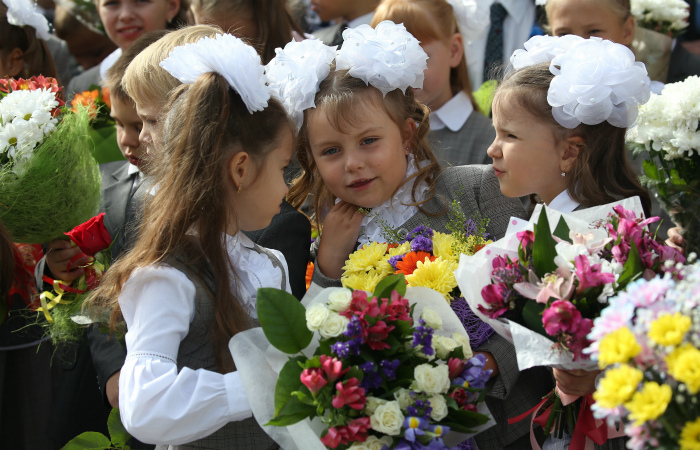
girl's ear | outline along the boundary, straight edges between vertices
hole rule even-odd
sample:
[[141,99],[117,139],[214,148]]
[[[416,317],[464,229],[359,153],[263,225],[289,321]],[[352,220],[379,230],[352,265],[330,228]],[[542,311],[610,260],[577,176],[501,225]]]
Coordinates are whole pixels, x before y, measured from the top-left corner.
[[169,23],[175,18],[179,11],[180,7],[180,0],[166,0],[167,2],[167,7],[166,14],[167,22]]
[[624,22],[622,26],[623,34],[623,42],[619,43],[626,46],[630,46],[634,38],[635,32],[635,19],[631,14]]
[[560,161],[560,169],[564,172],[569,172],[573,169],[578,158],[585,145],[585,142],[583,138],[579,136],[573,136],[568,138],[564,142],[564,146]]
[[17,47],[10,51],[2,62],[2,66],[7,73],[0,74],[0,77],[3,77],[7,76],[11,78],[16,78],[21,75],[22,71],[24,67],[24,55],[22,50],[18,47]]
[[243,189],[244,183],[249,182],[250,177],[249,173],[252,169],[251,165],[252,163],[250,156],[245,152],[242,151],[235,154],[231,159],[228,166],[229,176],[235,190]]
[[408,155],[411,149],[411,145],[416,129],[416,125],[414,120],[410,118],[407,118],[401,130],[402,142],[405,154]]
[[459,33],[455,33],[450,40],[450,47],[449,45],[450,53],[450,67],[453,68],[457,67],[461,62],[464,55],[464,45],[462,35]]

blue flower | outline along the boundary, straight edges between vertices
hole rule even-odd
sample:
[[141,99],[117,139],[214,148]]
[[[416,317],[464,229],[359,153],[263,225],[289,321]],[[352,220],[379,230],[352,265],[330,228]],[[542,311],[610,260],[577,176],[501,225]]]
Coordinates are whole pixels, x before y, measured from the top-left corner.
[[367,390],[375,389],[382,385],[383,381],[379,373],[377,373],[375,364],[370,361],[358,367],[364,372],[364,377],[359,385]]
[[400,364],[400,360],[396,359],[392,361],[386,360],[382,360],[380,363],[380,367],[384,376],[387,380],[392,381],[396,379],[396,371]]
[[410,416],[405,418],[403,426],[405,430],[404,436],[406,440],[412,442],[416,442],[416,436],[425,435],[424,430],[428,428],[430,424],[428,420],[422,418],[420,417]]
[[478,354],[466,362],[464,368],[459,377],[452,381],[452,385],[459,385],[464,387],[479,388],[484,388],[487,381],[488,381],[493,370],[484,370],[486,359],[483,354]]

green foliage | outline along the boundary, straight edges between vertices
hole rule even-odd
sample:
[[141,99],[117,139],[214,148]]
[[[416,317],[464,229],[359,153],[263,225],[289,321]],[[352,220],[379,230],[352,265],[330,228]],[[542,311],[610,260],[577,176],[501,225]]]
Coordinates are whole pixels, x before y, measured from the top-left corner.
[[448,220],[446,228],[455,240],[452,250],[456,253],[474,253],[476,249],[473,247],[486,245],[486,241],[482,238],[487,235],[487,229],[490,219],[486,217],[482,217],[478,212],[474,212],[475,216],[471,221],[474,225],[473,235],[482,239],[479,239],[470,241],[467,232],[466,225],[470,220],[466,215],[462,209],[461,204],[457,199],[453,199],[448,214]]
[[562,216],[559,221],[553,235],[561,239],[573,244],[573,243],[569,235],[570,233],[570,229],[563,216]]
[[523,321],[526,327],[546,337],[551,340],[555,340],[547,334],[544,328],[542,318],[545,305],[532,301],[527,301],[523,309],[522,314]]
[[396,290],[401,296],[405,296],[407,284],[404,274],[402,273],[389,276],[380,281],[377,285],[373,294],[371,294],[379,299],[390,299],[393,291]]
[[297,299],[287,292],[278,289],[268,288],[260,288],[257,295],[257,310],[259,321],[266,337],[273,346],[284,353],[293,354],[298,353],[309,345],[313,336],[312,332],[306,326],[305,308]]
[[644,268],[636,243],[632,239],[630,252],[627,260],[623,268],[623,271],[619,277],[618,282],[620,289],[624,289],[631,281],[633,281],[643,272]]
[[407,230],[392,227],[387,221],[382,218],[376,213],[372,214],[371,209],[360,208],[360,211],[364,214],[372,217],[376,221],[381,232],[380,233],[387,243],[392,244],[397,244],[406,239]]
[[110,413],[107,424],[111,439],[104,435],[98,432],[86,432],[81,434],[67,443],[61,450],[129,450],[130,448],[126,443],[131,437],[122,425],[120,418],[119,410],[115,407]]
[[541,278],[548,273],[554,272],[557,268],[554,260],[557,255],[555,247],[557,242],[553,239],[546,212],[546,208],[543,208],[540,214],[534,231],[535,239],[533,245],[533,260],[536,274]]
[[275,388],[275,393],[274,397],[275,401],[275,416],[277,416],[285,405],[290,401],[293,392],[299,388],[300,380],[300,376],[303,370],[300,364],[304,362],[306,358],[302,356],[298,356],[291,359],[285,364],[280,372]]

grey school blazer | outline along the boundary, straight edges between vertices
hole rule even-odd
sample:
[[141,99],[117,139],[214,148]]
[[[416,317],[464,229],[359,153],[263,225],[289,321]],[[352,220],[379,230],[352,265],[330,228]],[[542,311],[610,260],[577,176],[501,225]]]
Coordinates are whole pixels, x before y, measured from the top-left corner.
[[495,130],[490,119],[473,110],[464,124],[459,130],[453,131],[446,127],[439,130],[431,130],[428,135],[429,140],[442,167],[475,164],[490,164],[492,160],[487,154],[488,149],[495,137]]

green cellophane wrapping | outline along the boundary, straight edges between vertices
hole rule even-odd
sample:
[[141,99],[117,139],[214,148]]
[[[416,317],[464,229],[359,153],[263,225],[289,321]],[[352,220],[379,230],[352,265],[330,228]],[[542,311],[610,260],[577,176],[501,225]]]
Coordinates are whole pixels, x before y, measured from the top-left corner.
[[88,134],[89,119],[85,110],[80,110],[76,113],[66,113],[57,128],[37,147],[19,175],[15,174],[9,165],[0,166],[0,221],[8,230],[13,241],[19,243],[44,243],[56,238],[63,237],[63,233],[86,221],[97,213],[99,207],[101,179],[98,165],[91,153],[92,142]]

